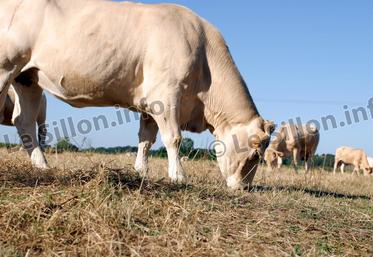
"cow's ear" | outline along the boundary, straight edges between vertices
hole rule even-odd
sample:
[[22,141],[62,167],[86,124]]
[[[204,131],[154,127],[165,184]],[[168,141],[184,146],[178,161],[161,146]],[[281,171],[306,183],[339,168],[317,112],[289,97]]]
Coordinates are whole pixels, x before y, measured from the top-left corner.
[[276,126],[273,121],[266,120],[264,123],[264,130],[267,135],[271,135],[275,130]]

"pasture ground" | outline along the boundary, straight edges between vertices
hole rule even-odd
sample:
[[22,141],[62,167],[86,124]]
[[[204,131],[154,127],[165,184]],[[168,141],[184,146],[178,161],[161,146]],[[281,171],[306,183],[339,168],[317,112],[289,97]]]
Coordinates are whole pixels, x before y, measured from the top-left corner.
[[85,153],[67,153],[47,156],[51,166],[58,167],[49,171],[36,170],[30,167],[25,153],[8,154],[2,149],[0,167],[0,256],[373,256],[373,177],[354,177],[348,174],[335,176],[326,172],[315,171],[311,174],[299,173],[286,169],[275,173],[268,173],[261,167],[255,178],[255,186],[252,192],[232,192],[227,189],[219,173],[216,163],[208,161],[195,161],[184,163],[190,177],[187,185],[170,184],[166,175],[166,160],[150,159],[151,170],[148,178],[144,180],[138,177],[131,168],[135,158],[122,155],[104,155]]

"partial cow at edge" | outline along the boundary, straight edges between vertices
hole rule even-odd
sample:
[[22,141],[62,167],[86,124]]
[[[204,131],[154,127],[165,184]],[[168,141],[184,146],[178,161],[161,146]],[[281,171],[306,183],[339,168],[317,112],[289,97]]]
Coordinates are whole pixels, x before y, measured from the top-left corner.
[[285,124],[280,127],[279,131],[274,134],[274,137],[267,149],[265,153],[264,158],[268,168],[271,170],[276,169],[280,169],[283,162],[283,158],[288,157],[292,157],[295,169],[297,168],[299,161],[305,161],[305,170],[307,171],[311,168],[312,162],[312,158],[315,154],[319,143],[320,137],[320,133],[316,126],[312,124],[299,126],[294,124]]
[[337,169],[340,167],[342,175],[344,173],[346,164],[347,165],[351,165],[354,167],[353,172],[354,174],[359,175],[361,170],[363,171],[364,175],[368,175],[372,173],[373,169],[371,165],[369,164],[367,155],[363,149],[357,149],[349,147],[344,146],[337,149],[336,151],[334,169],[334,174],[336,174]]
[[[0,111],[0,124],[7,126],[14,126],[15,119],[17,119],[20,111],[17,103],[18,99],[16,97],[16,93],[13,87],[11,86],[8,91],[6,98],[5,103],[3,107]],[[41,148],[44,149],[45,147],[45,141],[47,132],[46,125],[47,101],[44,93],[41,99],[40,98],[39,108],[36,119],[38,135],[38,141]],[[19,150],[25,150],[22,146]]]

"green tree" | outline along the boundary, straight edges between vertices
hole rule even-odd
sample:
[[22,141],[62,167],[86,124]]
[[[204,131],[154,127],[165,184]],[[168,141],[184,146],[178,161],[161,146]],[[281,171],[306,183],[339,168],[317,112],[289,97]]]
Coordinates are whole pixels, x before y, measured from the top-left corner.
[[79,148],[70,142],[70,139],[66,137],[59,140],[55,146],[58,152],[68,151],[75,152],[79,151]]
[[188,138],[183,138],[180,147],[180,155],[184,156],[188,156],[189,155],[193,152],[194,148],[194,143],[192,139]]

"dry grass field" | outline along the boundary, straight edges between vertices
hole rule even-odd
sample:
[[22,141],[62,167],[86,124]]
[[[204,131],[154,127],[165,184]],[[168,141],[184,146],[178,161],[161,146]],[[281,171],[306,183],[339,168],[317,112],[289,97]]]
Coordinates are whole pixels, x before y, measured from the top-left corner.
[[291,169],[269,174],[262,167],[257,174],[252,192],[232,192],[227,189],[215,162],[195,161],[184,163],[190,178],[186,185],[171,184],[166,175],[166,160],[150,159],[151,170],[148,178],[143,180],[136,175],[132,168],[133,159],[124,155],[104,155],[84,153],[68,153],[47,156],[54,169],[47,172],[31,168],[24,153],[8,154],[2,149],[0,165],[0,256],[373,256],[373,177],[353,177],[348,174],[335,176],[326,172],[315,171],[311,174],[295,173]]

